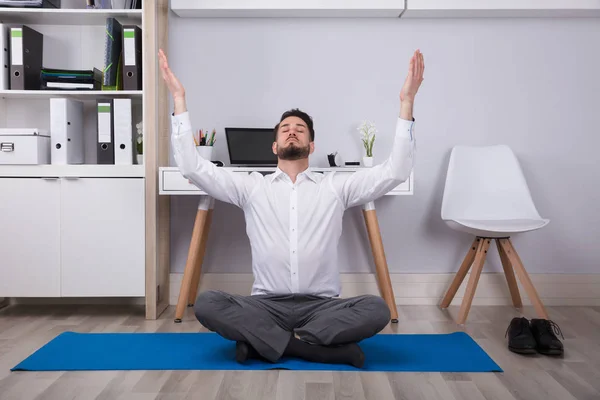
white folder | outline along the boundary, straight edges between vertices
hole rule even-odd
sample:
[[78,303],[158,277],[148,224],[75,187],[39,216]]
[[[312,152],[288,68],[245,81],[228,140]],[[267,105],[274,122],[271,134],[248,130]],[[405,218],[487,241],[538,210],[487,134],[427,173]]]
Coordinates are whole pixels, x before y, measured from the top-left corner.
[[114,149],[115,155],[115,165],[132,165],[134,154],[132,112],[131,98],[116,98],[113,100],[114,114],[114,139],[115,145]]
[[51,164],[84,164],[84,159],[83,120],[84,118],[82,101],[65,98],[50,98],[50,105],[51,158]]
[[9,69],[10,71],[9,65],[10,59],[9,61],[8,44],[9,43],[8,36],[8,28],[6,24],[0,23],[0,90],[9,90],[9,76],[10,78]]

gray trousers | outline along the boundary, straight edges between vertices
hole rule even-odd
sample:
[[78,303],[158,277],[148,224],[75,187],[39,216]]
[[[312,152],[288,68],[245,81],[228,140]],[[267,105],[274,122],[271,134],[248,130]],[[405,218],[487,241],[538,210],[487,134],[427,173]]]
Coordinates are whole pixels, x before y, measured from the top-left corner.
[[207,291],[200,294],[195,303],[195,315],[199,322],[208,329],[231,341],[242,341],[248,343],[262,356],[273,363],[280,358],[294,333],[301,339],[309,343],[322,345],[341,344],[360,341],[376,334],[386,326],[390,319],[389,307],[381,297],[366,295],[346,299],[330,298],[300,294],[243,296],[230,294],[220,291]]

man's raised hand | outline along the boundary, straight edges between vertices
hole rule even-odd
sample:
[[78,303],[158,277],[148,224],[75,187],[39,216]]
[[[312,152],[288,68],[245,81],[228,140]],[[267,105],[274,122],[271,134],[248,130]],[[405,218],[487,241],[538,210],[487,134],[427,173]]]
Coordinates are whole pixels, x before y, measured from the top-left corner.
[[174,106],[174,114],[178,115],[186,111],[185,92],[183,86],[175,76],[169,67],[167,59],[162,49],[159,49],[159,66],[162,72],[163,78],[173,98]]
[[185,91],[182,84],[178,80],[170,69],[168,63],[167,58],[162,49],[160,49],[158,54],[159,58],[159,64],[162,74],[164,80],[170,92],[173,97],[174,101],[185,98]]
[[400,93],[400,100],[403,102],[414,102],[415,97],[420,86],[423,80],[424,68],[424,61],[422,53],[417,49],[411,58],[409,65],[409,69],[407,77]]

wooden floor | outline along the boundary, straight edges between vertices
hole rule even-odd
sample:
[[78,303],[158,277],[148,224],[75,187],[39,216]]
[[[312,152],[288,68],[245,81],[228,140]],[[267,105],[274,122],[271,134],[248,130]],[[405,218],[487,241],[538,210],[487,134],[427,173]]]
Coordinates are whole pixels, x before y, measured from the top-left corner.
[[[170,309],[156,321],[145,320],[142,308],[118,306],[25,306],[19,305],[0,310],[0,399],[132,399],[244,399],[248,400],[269,399],[373,399],[506,400],[542,400],[600,399],[600,307],[548,307],[551,318],[561,326],[564,335],[565,355],[560,358],[515,355],[507,350],[504,335],[511,318],[521,314],[510,307],[473,306],[464,330],[472,336],[503,369],[504,373],[412,373],[253,371],[168,371],[28,372],[9,372],[11,368],[63,331],[92,332],[188,332],[204,331],[189,310],[182,324],[173,324],[174,308]],[[434,306],[401,306],[399,310],[399,323],[386,327],[383,333],[446,333],[463,329],[452,322],[458,313],[456,306],[445,312]],[[527,307],[523,312],[527,318],[533,317],[533,310]]]

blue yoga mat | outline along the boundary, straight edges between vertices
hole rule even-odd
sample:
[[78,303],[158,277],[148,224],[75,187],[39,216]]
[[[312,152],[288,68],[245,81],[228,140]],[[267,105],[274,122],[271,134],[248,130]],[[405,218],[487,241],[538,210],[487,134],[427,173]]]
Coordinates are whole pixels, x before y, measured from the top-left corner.
[[[55,338],[16,366],[11,370],[44,371],[104,370],[264,370],[277,368],[293,370],[318,370],[355,371],[359,369],[346,365],[310,363],[302,360],[283,358],[275,364],[251,359],[246,365],[235,362],[235,342],[229,341],[214,333],[83,333],[65,332]],[[481,372],[502,371],[500,367],[488,356],[470,336],[462,332],[447,334],[380,334],[362,341],[360,345],[367,357],[363,370],[372,371],[449,372]]]

